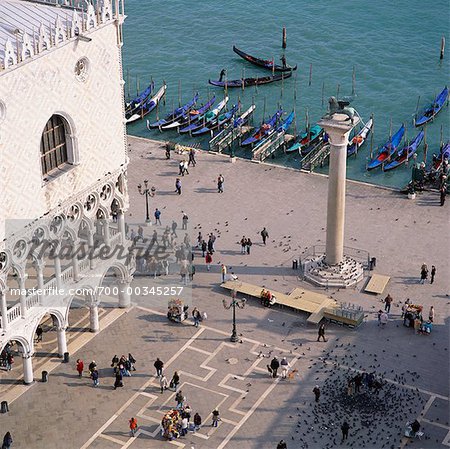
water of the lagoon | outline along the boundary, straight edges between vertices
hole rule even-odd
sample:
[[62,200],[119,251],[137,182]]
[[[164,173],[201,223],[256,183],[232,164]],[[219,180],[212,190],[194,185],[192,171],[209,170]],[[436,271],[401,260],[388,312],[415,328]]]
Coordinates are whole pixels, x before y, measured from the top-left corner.
[[[265,116],[273,114],[279,101],[287,112],[293,110],[295,83],[297,87],[297,130],[305,128],[306,107],[312,122],[320,118],[326,110],[327,98],[336,94],[338,83],[341,95],[351,94],[352,71],[355,66],[357,99],[352,104],[366,121],[373,112],[375,121],[374,148],[388,139],[391,119],[393,133],[404,121],[407,125],[407,138],[411,139],[418,131],[411,125],[419,95],[421,106],[430,101],[449,81],[450,42],[448,22],[450,7],[448,0],[437,0],[426,4],[421,0],[376,1],[346,0],[332,3],[328,0],[277,2],[263,0],[246,2],[238,0],[190,2],[175,0],[166,2],[127,0],[123,55],[125,76],[129,81],[126,91],[135,94],[137,76],[141,90],[153,78],[158,89],[164,79],[168,86],[166,106],[159,109],[160,118],[178,104],[181,79],[181,101],[185,104],[198,90],[203,101],[210,95],[223,96],[223,90],[208,85],[208,78],[217,79],[221,69],[226,68],[230,79],[254,75],[264,76],[271,73],[245,62],[232,51],[233,44],[255,56],[279,59],[282,53],[281,45],[282,27],[287,27],[287,60],[290,65],[298,64],[297,76],[285,81],[282,89],[280,83],[254,88],[229,90],[230,104],[234,104],[239,96],[245,110],[254,99],[256,105],[255,124],[262,119],[266,103]],[[379,169],[368,173],[365,169],[370,145],[368,141],[356,156],[348,160],[348,178],[389,186],[401,187],[410,179],[410,168],[403,166],[386,174]],[[449,109],[447,106],[434,122],[427,127],[428,159],[438,151],[442,128],[444,141],[449,138]],[[199,142],[206,149],[208,138],[198,139],[178,136],[176,132],[147,131],[144,120],[128,126],[128,133],[138,136],[191,143]],[[299,167],[299,155],[277,154],[273,163]],[[447,50],[443,62],[439,61],[440,40],[444,34],[447,41]],[[423,145],[418,152],[418,160],[423,160]],[[310,64],[312,64],[312,83],[309,87]],[[148,118],[155,122],[155,111]],[[321,100],[324,83],[324,106]]]

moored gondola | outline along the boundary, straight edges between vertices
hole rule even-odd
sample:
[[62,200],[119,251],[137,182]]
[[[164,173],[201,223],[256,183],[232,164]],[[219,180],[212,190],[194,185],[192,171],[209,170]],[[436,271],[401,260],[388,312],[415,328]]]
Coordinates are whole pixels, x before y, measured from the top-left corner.
[[158,104],[165,94],[167,86],[164,84],[153,97],[147,100],[139,109],[135,110],[134,114],[126,118],[126,123],[131,123],[137,120],[141,119],[147,115],[156,108]]
[[284,72],[270,76],[245,78],[232,80],[227,80],[223,81],[224,71],[223,69],[218,80],[208,80],[209,84],[217,87],[236,88],[246,87],[251,86],[268,84],[286,79],[292,76],[292,71]]
[[415,118],[414,123],[416,127],[421,126],[433,120],[436,115],[441,111],[445,104],[448,98],[449,92],[447,85],[436,98],[432,104],[425,108],[420,117]]

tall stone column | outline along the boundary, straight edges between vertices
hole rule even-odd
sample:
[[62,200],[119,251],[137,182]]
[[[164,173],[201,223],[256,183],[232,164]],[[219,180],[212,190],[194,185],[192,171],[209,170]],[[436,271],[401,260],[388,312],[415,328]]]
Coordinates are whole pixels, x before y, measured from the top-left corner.
[[119,209],[118,212],[117,218],[118,224],[118,228],[121,235],[121,242],[122,246],[124,244],[126,240],[125,221],[124,213],[122,209]]
[[119,308],[126,308],[130,307],[131,303],[131,297],[130,293],[131,289],[131,279],[126,279],[118,281],[118,288],[119,294],[118,292],[119,300]]
[[348,137],[351,130],[358,123],[359,119],[355,117],[354,124],[346,120],[348,116],[341,114],[335,114],[329,119],[323,119],[317,123],[326,130],[325,131],[329,137],[330,149],[330,158],[328,188],[327,219],[326,242],[326,251],[325,260],[328,265],[336,265],[343,261],[344,241],[345,207],[346,179],[346,168]]
[[95,246],[94,245],[94,231],[92,230],[93,231],[88,231],[87,235],[88,239],[88,255],[90,263],[90,270],[95,269],[96,265],[95,261],[94,250]]
[[56,286],[58,290],[58,291],[62,289],[61,265],[61,261],[59,256],[58,255],[54,257],[54,264],[55,272]]
[[6,295],[4,291],[0,290],[0,296],[1,316],[1,324],[2,330],[7,330],[8,326],[7,315],[7,304]]
[[27,385],[33,383],[34,379],[32,362],[32,358],[31,354],[25,352],[22,354],[23,368],[24,377],[23,382]]
[[67,328],[58,326],[57,329],[58,352],[58,354],[61,358],[65,355],[63,354],[67,352],[67,350],[66,329]]
[[108,219],[104,219],[103,221],[102,219],[102,232],[104,244],[107,246],[110,246],[110,234],[109,221]]
[[25,275],[25,278],[19,277],[18,284],[19,282],[20,296],[20,302],[21,316],[22,318],[26,318],[27,313],[26,302],[26,291],[25,280],[27,275]]
[[100,328],[99,326],[98,305],[96,302],[90,304],[89,309],[90,307],[90,331],[93,332],[98,332]]

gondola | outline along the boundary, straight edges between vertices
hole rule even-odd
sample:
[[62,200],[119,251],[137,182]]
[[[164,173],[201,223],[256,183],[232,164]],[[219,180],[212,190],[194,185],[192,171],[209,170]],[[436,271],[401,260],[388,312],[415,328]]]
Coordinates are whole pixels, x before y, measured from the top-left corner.
[[126,119],[126,123],[131,123],[137,120],[141,119],[147,115],[156,108],[158,104],[165,94],[167,86],[164,84],[153,97],[149,99],[143,104],[141,108],[137,109],[134,114]]
[[410,144],[406,146],[399,150],[395,158],[390,162],[383,167],[383,171],[388,171],[396,168],[401,165],[408,160],[413,157],[421,143],[423,139],[424,135],[423,129],[413,140]]
[[373,126],[373,121],[371,117],[360,131],[354,136],[350,142],[347,147],[347,157],[351,156],[354,154],[356,154],[360,147],[363,145],[371,131]]
[[270,119],[262,124],[254,134],[246,139],[242,142],[241,146],[246,146],[258,142],[266,136],[269,132],[275,125],[279,118],[280,118],[283,111],[279,109]]
[[222,81],[223,76],[223,72],[221,72],[220,80],[208,80],[209,84],[219,87],[236,88],[246,87],[251,86],[269,84],[278,81],[286,79],[292,76],[292,71],[291,71],[269,76],[261,77],[245,78],[241,79],[231,80]]
[[199,118],[201,118],[211,107],[215,101],[215,96],[213,96],[206,104],[198,109],[192,109],[190,110],[176,121],[169,124],[161,127],[162,130],[167,130],[174,129],[178,128],[187,124],[189,125],[198,122]]
[[280,65],[274,64],[274,60],[267,60],[254,57],[246,53],[239,49],[235,46],[233,46],[233,51],[241,57],[247,61],[251,63],[261,67],[279,72],[287,72],[292,71],[297,69],[297,64],[293,67],[286,65]]
[[238,105],[233,106],[231,110],[225,113],[220,115],[206,126],[199,129],[191,133],[194,136],[196,136],[204,134],[220,128],[230,122],[234,116],[238,109]]
[[404,133],[405,129],[403,123],[398,131],[379,149],[376,156],[368,163],[367,170],[371,170],[376,168],[380,166],[390,157],[394,154],[403,138]]
[[437,172],[441,169],[443,162],[445,159],[449,160],[450,158],[450,141],[447,142],[447,143],[442,146],[440,150],[440,154],[438,155],[433,154],[433,158],[431,167],[431,171]]
[[432,104],[425,108],[421,116],[415,119],[414,122],[415,126],[418,127],[423,125],[433,120],[436,115],[440,112],[448,98],[449,93],[447,85],[442,91],[436,98]]
[[176,109],[165,117],[165,118],[151,124],[147,124],[149,129],[159,128],[163,126],[173,122],[177,120],[189,111],[195,104],[198,101],[199,95],[198,92],[191,101],[180,107]]
[[148,99],[152,93],[154,89],[154,82],[152,81],[151,83],[144,91],[131,101],[125,104],[125,110],[126,118],[130,117],[131,116],[135,113],[135,110],[140,108]]
[[233,127],[236,128],[240,127],[246,124],[252,115],[256,107],[255,105],[251,105],[243,114],[235,119],[233,123]]
[[189,132],[191,133],[206,126],[216,118],[226,106],[229,98],[225,97],[213,110],[208,111],[197,119],[195,123],[192,123],[185,127],[180,129],[179,132],[183,134]]
[[306,155],[315,143],[319,142],[323,136],[324,131],[321,127],[317,125],[313,125],[308,132],[308,130],[297,136],[294,142],[290,147],[286,149],[286,153],[293,153],[298,151],[302,155]]

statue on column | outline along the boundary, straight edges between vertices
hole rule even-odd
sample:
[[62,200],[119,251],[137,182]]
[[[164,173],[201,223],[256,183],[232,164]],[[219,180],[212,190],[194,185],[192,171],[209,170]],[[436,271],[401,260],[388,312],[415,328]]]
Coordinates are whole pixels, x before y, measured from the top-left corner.
[[354,96],[350,96],[344,97],[340,100],[338,100],[333,95],[329,99],[329,111],[322,117],[325,119],[331,119],[335,113],[347,115],[346,121],[350,120],[353,125],[355,115],[358,115],[357,111],[353,107],[349,107],[350,103],[354,100]]

